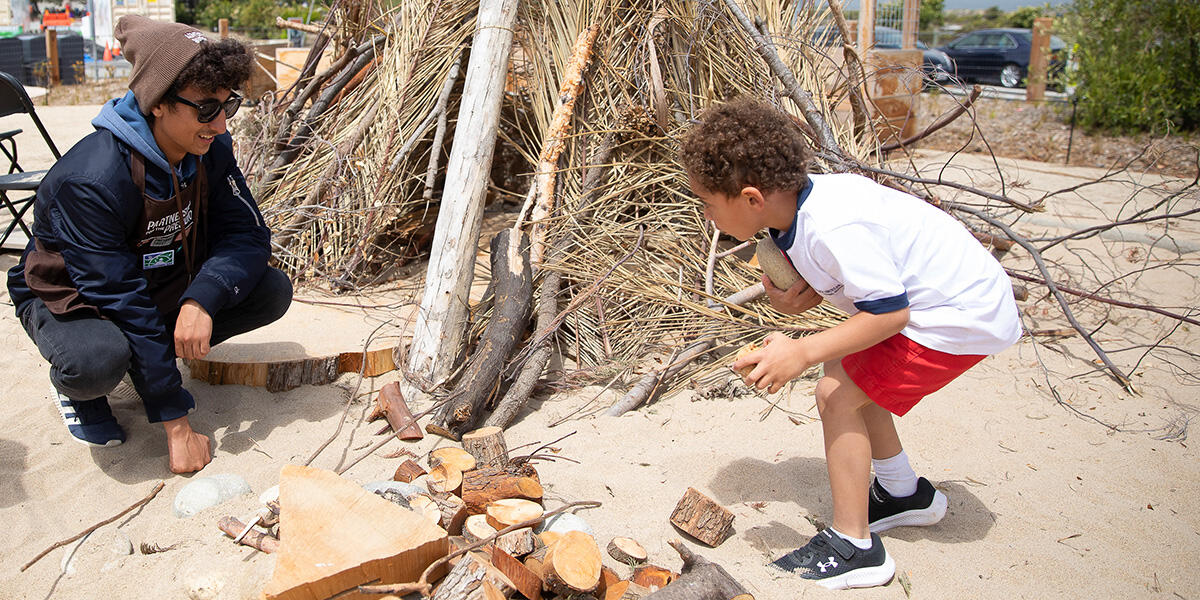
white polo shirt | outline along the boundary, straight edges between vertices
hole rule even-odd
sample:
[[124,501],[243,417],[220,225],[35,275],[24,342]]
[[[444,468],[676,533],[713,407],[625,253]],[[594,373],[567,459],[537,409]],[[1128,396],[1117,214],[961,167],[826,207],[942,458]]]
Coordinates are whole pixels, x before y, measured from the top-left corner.
[[945,353],[991,355],[1018,341],[1022,331],[1010,280],[1000,265],[963,225],[944,212],[915,197],[852,174],[809,175],[810,184],[798,195],[796,219],[788,231],[770,230],[773,239],[809,285],[831,303],[851,315],[861,311],[879,314],[910,308],[910,322],[900,333],[922,345]]

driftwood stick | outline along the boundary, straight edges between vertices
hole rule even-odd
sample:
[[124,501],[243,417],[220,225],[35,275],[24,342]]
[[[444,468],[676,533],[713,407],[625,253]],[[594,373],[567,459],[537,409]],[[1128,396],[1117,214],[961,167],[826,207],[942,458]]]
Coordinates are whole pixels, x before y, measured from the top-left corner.
[[483,539],[461,548],[430,564],[425,570],[417,582],[385,585],[365,585],[357,587],[359,592],[365,594],[394,594],[400,596],[414,593],[418,593],[425,597],[430,597],[432,590],[432,586],[428,579],[431,573],[442,565],[459,556],[493,542],[502,536],[512,531],[536,525],[552,517],[576,507],[593,508],[600,507],[602,503],[595,501],[576,501],[547,512],[538,517],[508,526]]
[[[684,349],[660,371],[646,373],[619,401],[615,403],[604,413],[608,416],[619,416],[642,405],[659,385],[661,381],[669,380],[693,360],[706,352],[715,341],[715,335],[707,335]],[[724,298],[723,303],[739,306],[754,300],[765,294],[763,284],[759,283]]]
[[[1116,306],[1155,313],[1179,321],[1200,326],[1200,320],[1166,310],[1153,306],[1122,301],[1100,295],[1094,292],[1088,292],[1068,287],[1056,282],[1055,287],[1061,292],[1086,299]],[[1006,272],[1012,277],[1024,281],[1046,285],[1046,279],[1034,277],[1017,272],[1007,267]]]
[[274,144],[275,151],[282,151],[287,148],[292,134],[292,128],[295,119],[308,101],[330,77],[344,69],[347,64],[357,56],[358,52],[356,48],[349,48],[329,67],[310,80],[308,84],[293,100],[286,108],[279,124]]
[[482,338],[457,385],[434,422],[448,431],[457,439],[475,428],[486,402],[495,389],[502,370],[512,351],[526,331],[532,292],[531,270],[526,238],[520,230],[514,227],[499,232],[491,241],[491,265],[492,279],[495,286],[495,302],[492,314]]
[[1044,283],[1056,300],[1071,326],[1084,338],[1103,363],[1114,379],[1129,393],[1134,393],[1131,381],[1110,359],[1088,331],[1083,328],[1076,319],[1062,292],[1054,282],[1044,261],[1041,254],[1033,244],[1015,232],[1000,220],[992,218],[978,210],[960,205],[954,204],[947,204],[948,209],[963,212],[974,216],[1001,230],[1011,239],[1027,251],[1044,279]]
[[710,244],[706,266],[704,283],[705,285],[705,292],[709,297],[706,305],[710,308],[716,307],[716,303],[712,298],[714,295],[714,280],[715,267],[717,260],[717,251],[718,241],[721,233],[714,223],[712,229],[712,238]]
[[19,569],[23,572],[53,550],[71,543],[116,520],[148,503],[155,498],[165,485],[165,482],[160,481],[147,496],[115,515],[96,524],[69,538],[59,541],[42,551]]
[[[280,544],[279,540],[258,530],[251,529],[238,543],[242,545],[248,546],[269,554],[277,551]],[[217,524],[219,529],[231,538],[236,538],[245,530],[246,525],[234,517],[227,516],[220,519]]]
[[[437,102],[431,112],[427,115],[401,147],[387,169],[393,171],[398,168],[419,140],[434,122],[444,118],[451,92],[457,80],[461,66],[461,53],[452,65],[442,86]],[[435,155],[439,151],[435,149]]]
[[277,16],[274,24],[277,29],[290,29],[313,34],[320,34],[324,28],[324,24],[319,25],[315,24],[308,24],[297,22],[289,21]]
[[844,15],[840,0],[828,0],[829,5],[842,39],[843,52],[849,80],[849,98],[854,117],[854,131],[856,136],[861,137],[866,130],[869,123],[869,110],[863,98],[864,84],[866,76],[862,63],[858,54],[850,43],[849,27]]
[[737,4],[736,0],[724,0],[725,4],[734,15],[754,42],[757,51],[767,63],[773,74],[781,80],[790,97],[801,109],[808,123],[816,133],[817,140],[825,150],[840,156],[845,155],[837,142],[830,126],[808,92],[802,88],[792,72],[782,61],[755,27],[753,23]]
[[967,97],[952,110],[941,116],[938,120],[926,127],[923,131],[903,140],[889,142],[881,146],[880,151],[885,152],[898,149],[913,144],[939,130],[952,122],[967,111],[973,103],[981,94],[982,88],[978,85],[974,85]]
[[442,145],[444,140],[448,125],[447,107],[451,91],[459,73],[461,61],[461,54],[452,66],[451,71],[448,77],[449,83],[443,87],[442,94],[439,98],[438,102],[441,107],[440,113],[431,146],[430,155],[427,167],[425,185],[422,198],[426,205],[432,201],[435,182],[440,163]]

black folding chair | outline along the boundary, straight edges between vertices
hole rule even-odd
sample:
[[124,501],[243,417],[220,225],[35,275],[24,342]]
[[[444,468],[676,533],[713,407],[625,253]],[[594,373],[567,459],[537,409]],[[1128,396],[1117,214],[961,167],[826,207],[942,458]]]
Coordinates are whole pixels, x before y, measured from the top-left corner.
[[[14,219],[0,237],[0,247],[4,244],[16,228],[20,227],[27,237],[32,237],[30,230],[23,221],[24,214],[33,206],[36,191],[47,170],[24,171],[19,164],[17,146],[15,136],[23,131],[18,129],[0,133],[0,150],[9,161],[8,173],[0,176],[0,201]],[[27,112],[56,160],[62,157],[39,118],[29,97],[21,83],[9,73],[0,72],[0,117]],[[28,195],[14,200],[9,196],[9,192],[30,192]]]

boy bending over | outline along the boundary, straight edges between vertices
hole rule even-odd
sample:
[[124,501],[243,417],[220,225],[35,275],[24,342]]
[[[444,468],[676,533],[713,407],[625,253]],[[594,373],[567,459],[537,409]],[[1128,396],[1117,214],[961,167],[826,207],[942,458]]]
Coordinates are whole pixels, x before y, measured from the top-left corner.
[[824,375],[815,387],[834,508],[833,525],[771,564],[832,589],[881,585],[890,581],[896,569],[876,532],[899,526],[933,525],[944,516],[948,500],[925,479],[916,477],[901,444],[891,415],[904,416],[920,399],[944,386],[990,354],[997,353],[1017,341],[1022,331],[1009,279],[997,261],[952,217],[919,199],[853,174],[806,174],[810,154],[797,126],[779,110],[755,100],[739,100],[709,109],[684,140],[681,156],[692,190],[705,203],[705,214],[720,230],[745,241],[765,228],[803,279],[789,290],[779,290],[762,278],[774,306],[792,314],[809,309],[823,298],[850,315],[846,321],[821,333],[796,339],[777,332],[766,338],[764,347],[737,360],[734,369],[753,366],[745,381],[773,393],[813,365],[823,363]]

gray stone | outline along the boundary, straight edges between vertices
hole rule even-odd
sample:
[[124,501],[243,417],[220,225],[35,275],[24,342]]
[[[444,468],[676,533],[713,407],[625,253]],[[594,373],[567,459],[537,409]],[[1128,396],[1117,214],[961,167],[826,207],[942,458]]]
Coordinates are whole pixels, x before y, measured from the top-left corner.
[[406,499],[415,494],[428,494],[427,490],[419,486],[408,483],[387,480],[372,482],[363,485],[363,488],[370,492],[382,495],[382,493],[389,490],[398,493]]
[[534,530],[538,533],[549,531],[559,533],[565,533],[569,531],[581,531],[595,537],[592,527],[582,518],[572,513],[562,513],[547,519]]
[[223,503],[235,497],[252,492],[248,483],[241,477],[235,474],[219,474],[206,477],[197,478],[185,485],[176,495],[173,506],[173,511],[176,517],[181,518],[190,517],[203,510]]

